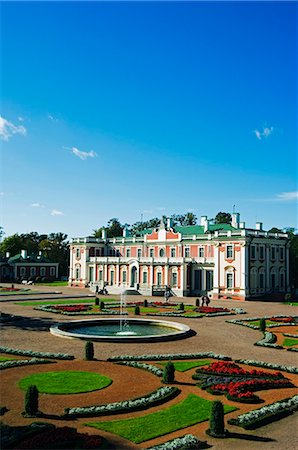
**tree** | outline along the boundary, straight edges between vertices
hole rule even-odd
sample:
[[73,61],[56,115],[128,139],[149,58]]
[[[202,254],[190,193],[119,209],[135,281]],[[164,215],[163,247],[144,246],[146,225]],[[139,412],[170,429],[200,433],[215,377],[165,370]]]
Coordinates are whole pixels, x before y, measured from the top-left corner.
[[197,221],[197,218],[195,214],[191,212],[187,212],[185,216],[185,225],[190,225],[188,226],[195,225],[196,225]]
[[298,234],[295,233],[295,229],[293,228],[287,228],[284,230],[288,233],[289,237],[289,251],[290,273],[290,282],[291,288],[293,288],[297,289],[298,287]]
[[173,383],[175,378],[175,368],[173,363],[171,362],[173,361],[168,361],[165,367],[164,368],[163,375],[163,379],[162,379],[164,383]]
[[259,329],[261,332],[265,332],[266,328],[266,322],[265,318],[261,318],[259,321]]
[[270,233],[282,233],[284,232],[280,229],[275,227],[273,227],[269,230],[267,231]]
[[92,361],[94,358],[94,346],[92,342],[91,341],[87,341],[85,345],[85,359],[88,361]]
[[69,260],[69,251],[67,238],[69,237],[65,234],[60,232],[58,233],[52,233],[47,236],[39,244],[38,248],[50,261],[59,263],[59,272],[60,276],[62,275],[66,276],[68,272]]
[[27,390],[25,396],[25,414],[32,416],[36,416],[38,412],[39,401],[38,400],[39,393],[37,388],[36,385],[30,385]]
[[107,224],[108,225],[107,232],[107,236],[110,238],[122,236],[123,230],[124,227],[121,224],[117,218],[113,218],[109,220]]
[[22,249],[22,239],[20,235],[16,233],[17,234],[4,238],[0,246],[0,253],[5,256],[6,252],[9,252],[11,257],[19,253]]
[[210,418],[210,422],[208,433],[209,434],[216,437],[223,436],[225,435],[224,416],[224,410],[223,405],[221,401],[213,401],[212,406]]
[[232,221],[232,217],[230,213],[222,212],[220,212],[216,215],[215,219],[215,223],[218,224],[231,224]]

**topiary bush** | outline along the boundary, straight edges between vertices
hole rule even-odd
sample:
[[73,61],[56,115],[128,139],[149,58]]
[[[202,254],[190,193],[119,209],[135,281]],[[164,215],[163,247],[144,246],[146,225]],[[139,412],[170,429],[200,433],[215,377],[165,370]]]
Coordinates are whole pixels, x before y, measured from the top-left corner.
[[197,298],[195,303],[196,307],[200,307],[200,300],[201,299]]
[[180,303],[178,308],[180,311],[184,311],[185,310],[184,303]]
[[148,307],[148,300],[146,299],[144,299],[143,305],[144,307]]
[[173,361],[168,361],[164,368],[162,381],[165,383],[173,383],[175,379],[175,368],[173,363],[171,362]]
[[209,421],[210,427],[208,431],[207,429],[207,433],[215,437],[224,437],[225,435],[224,414],[224,410],[223,405],[221,401],[213,401],[212,406],[210,418],[210,423]]
[[25,396],[25,414],[31,416],[35,417],[38,413],[38,409],[39,403],[38,401],[39,393],[37,388],[36,385],[30,385],[27,390]]
[[136,315],[140,315],[140,307],[139,306],[135,306],[134,313]]
[[266,328],[266,320],[263,318],[261,318],[259,322],[259,328],[261,332],[265,332]]
[[100,301],[99,307],[100,305],[100,310],[103,310],[105,307],[105,305],[103,301]]
[[94,359],[94,346],[92,342],[91,341],[87,341],[85,345],[85,359],[88,361],[90,361]]
[[99,306],[100,302],[99,298],[97,296],[95,299],[95,305],[98,306]]

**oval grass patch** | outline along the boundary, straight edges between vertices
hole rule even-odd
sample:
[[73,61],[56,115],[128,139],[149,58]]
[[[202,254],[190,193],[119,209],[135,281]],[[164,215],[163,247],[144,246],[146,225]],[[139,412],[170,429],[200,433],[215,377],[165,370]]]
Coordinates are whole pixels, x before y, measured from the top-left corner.
[[111,379],[103,375],[91,372],[75,371],[60,371],[54,372],[46,372],[33,374],[22,379],[18,382],[18,386],[25,391],[30,385],[36,385],[38,390],[40,393],[55,394],[72,394],[89,392],[102,389],[108,386],[112,383]]

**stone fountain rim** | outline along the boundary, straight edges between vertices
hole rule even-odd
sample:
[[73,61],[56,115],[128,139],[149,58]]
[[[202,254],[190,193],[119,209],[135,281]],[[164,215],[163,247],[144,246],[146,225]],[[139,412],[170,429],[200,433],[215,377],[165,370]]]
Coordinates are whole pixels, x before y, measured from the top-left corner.
[[131,335],[130,336],[118,335],[113,336],[95,335],[85,335],[78,333],[71,333],[60,328],[72,328],[79,324],[83,325],[92,323],[93,324],[107,322],[113,323],[120,322],[120,318],[97,318],[95,319],[84,319],[58,323],[51,326],[50,329],[51,334],[60,337],[72,339],[78,339],[94,341],[113,342],[142,342],[163,341],[187,338],[192,332],[189,326],[176,322],[153,319],[131,318],[125,318],[125,322],[132,322],[151,324],[177,329],[177,331],[172,331],[166,334],[160,335],[135,336]]

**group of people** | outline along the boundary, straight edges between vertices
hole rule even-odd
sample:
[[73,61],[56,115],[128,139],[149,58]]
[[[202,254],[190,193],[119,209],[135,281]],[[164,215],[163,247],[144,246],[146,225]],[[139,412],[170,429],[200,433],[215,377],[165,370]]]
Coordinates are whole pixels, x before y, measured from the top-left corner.
[[202,302],[200,305],[200,299],[198,298],[196,302],[197,304],[197,306],[206,306],[208,307],[210,303],[210,297],[209,297],[206,295],[205,294],[202,298]]
[[99,287],[97,284],[95,290],[96,295],[100,294],[101,295],[108,295],[108,292],[106,288],[104,287],[103,289],[99,289]]

